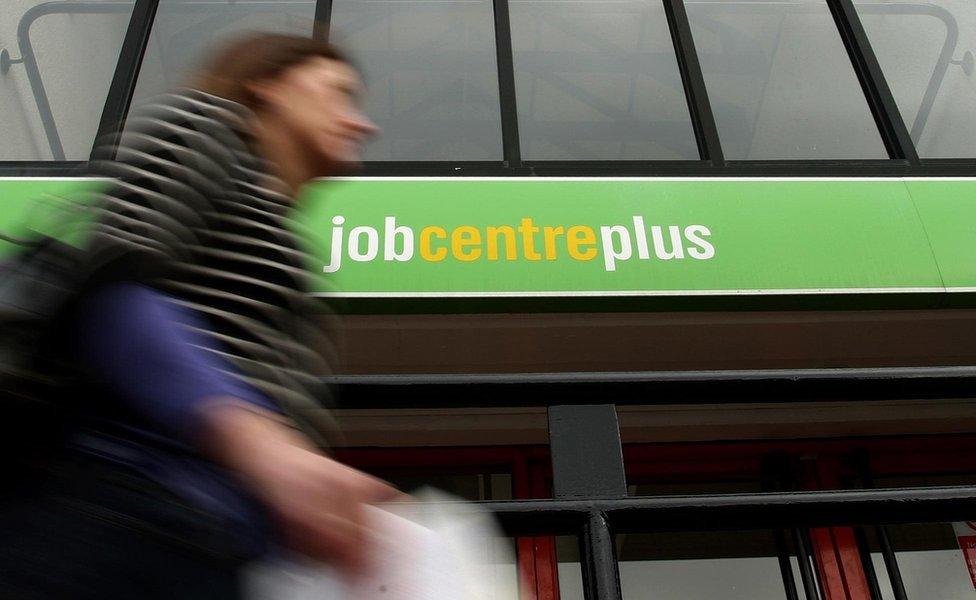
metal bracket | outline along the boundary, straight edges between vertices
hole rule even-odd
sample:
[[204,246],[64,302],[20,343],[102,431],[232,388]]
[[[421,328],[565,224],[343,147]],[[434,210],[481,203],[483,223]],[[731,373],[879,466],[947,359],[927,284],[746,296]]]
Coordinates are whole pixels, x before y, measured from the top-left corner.
[[962,59],[958,61],[951,61],[955,64],[959,64],[967,76],[972,76],[976,68],[976,58],[972,51],[966,51],[964,54]]
[[9,52],[5,47],[0,52],[0,74],[6,75],[14,64],[20,64],[24,62],[24,58],[12,59]]

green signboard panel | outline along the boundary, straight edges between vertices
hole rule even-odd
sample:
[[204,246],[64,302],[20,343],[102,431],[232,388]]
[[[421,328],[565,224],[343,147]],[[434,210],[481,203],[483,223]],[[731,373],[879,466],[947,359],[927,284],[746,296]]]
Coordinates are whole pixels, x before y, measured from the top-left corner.
[[944,284],[951,292],[976,292],[976,181],[969,179],[953,180],[910,180],[905,182],[927,234]]
[[[86,192],[105,184],[95,180],[73,178],[29,179],[15,179],[0,178],[0,232],[16,237],[29,236],[31,231],[38,231],[61,237],[68,237],[78,233],[67,229],[80,221],[73,214],[79,199],[83,198]],[[14,245],[0,239],[0,254],[16,249]]]
[[[313,271],[324,276],[314,293],[347,297],[644,296],[875,293],[941,293],[976,289],[976,179],[639,179],[635,178],[403,179],[365,178],[316,183],[307,188],[299,203],[298,219],[312,235]],[[0,229],[14,233],[44,211],[35,210],[37,199],[70,196],[99,183],[91,180],[1,179]]]
[[942,291],[938,265],[905,183],[899,180],[747,180],[537,179],[497,180],[446,179],[442,180],[379,180],[334,182],[312,188],[304,200],[306,224],[321,235],[316,253],[335,293],[352,296],[631,295],[774,294],[857,292]]

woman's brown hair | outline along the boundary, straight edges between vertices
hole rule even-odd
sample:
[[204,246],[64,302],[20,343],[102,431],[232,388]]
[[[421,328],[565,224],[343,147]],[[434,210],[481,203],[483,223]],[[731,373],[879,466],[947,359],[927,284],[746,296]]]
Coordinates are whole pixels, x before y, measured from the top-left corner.
[[196,89],[240,103],[253,110],[260,108],[261,101],[251,90],[250,84],[275,79],[289,69],[314,58],[321,57],[349,63],[349,59],[334,46],[325,41],[303,37],[277,34],[260,33],[246,35],[238,38],[219,49],[197,74],[190,84]]

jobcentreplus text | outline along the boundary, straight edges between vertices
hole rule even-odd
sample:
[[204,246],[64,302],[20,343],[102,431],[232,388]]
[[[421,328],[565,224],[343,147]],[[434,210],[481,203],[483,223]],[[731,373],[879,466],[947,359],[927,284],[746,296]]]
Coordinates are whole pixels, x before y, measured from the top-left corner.
[[449,229],[436,225],[423,226],[416,234],[414,227],[398,224],[395,216],[385,216],[382,231],[367,225],[354,226],[345,234],[345,216],[337,215],[332,218],[332,230],[329,263],[324,266],[324,273],[335,273],[341,269],[344,255],[354,262],[370,262],[380,258],[380,247],[382,242],[382,260],[404,262],[414,260],[416,255],[423,261],[437,263],[451,258],[459,262],[490,261],[556,261],[564,254],[575,261],[591,261],[602,255],[605,271],[616,271],[618,261],[651,259],[662,260],[684,259],[707,260],[715,257],[715,248],[707,239],[712,234],[706,225],[645,225],[643,216],[633,215],[631,225],[602,225],[596,229],[586,225],[537,225],[531,217],[522,217],[518,225],[494,225],[481,227],[462,225]]

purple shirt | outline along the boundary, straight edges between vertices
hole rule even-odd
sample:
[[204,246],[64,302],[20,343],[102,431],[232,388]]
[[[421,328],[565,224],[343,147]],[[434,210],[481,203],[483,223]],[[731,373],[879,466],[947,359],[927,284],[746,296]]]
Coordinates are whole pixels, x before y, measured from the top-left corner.
[[[83,451],[139,471],[192,504],[238,527],[250,527],[262,546],[267,531],[262,509],[231,474],[201,457],[193,447],[201,428],[201,408],[207,401],[230,397],[277,413],[281,410],[268,398],[233,375],[236,369],[213,350],[220,349],[199,329],[206,329],[206,322],[193,311],[175,303],[167,295],[145,286],[129,283],[105,285],[86,296],[77,313],[78,356],[96,387],[108,393],[109,400],[93,411],[95,427],[78,437],[77,446]],[[100,423],[124,434],[104,434]]]

